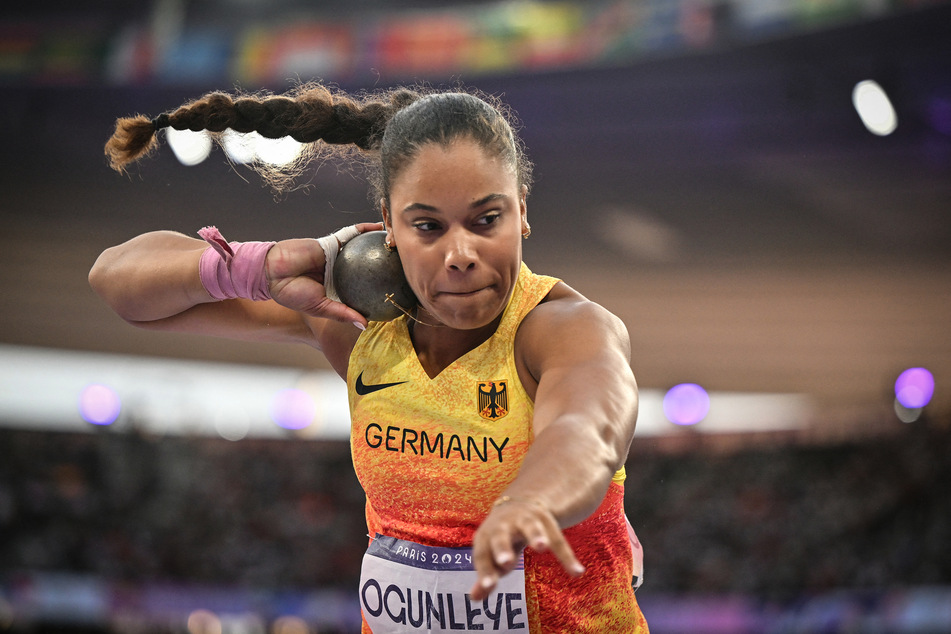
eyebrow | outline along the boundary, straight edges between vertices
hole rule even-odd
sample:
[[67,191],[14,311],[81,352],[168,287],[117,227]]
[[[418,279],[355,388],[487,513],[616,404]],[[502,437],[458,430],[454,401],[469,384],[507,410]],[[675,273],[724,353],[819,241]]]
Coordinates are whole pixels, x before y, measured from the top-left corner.
[[[507,195],[500,193],[494,193],[483,197],[475,201],[470,204],[470,209],[475,209],[491,202],[501,199],[506,199]],[[422,211],[438,213],[439,209],[433,206],[418,202],[414,202],[407,206],[402,210],[403,212]]]

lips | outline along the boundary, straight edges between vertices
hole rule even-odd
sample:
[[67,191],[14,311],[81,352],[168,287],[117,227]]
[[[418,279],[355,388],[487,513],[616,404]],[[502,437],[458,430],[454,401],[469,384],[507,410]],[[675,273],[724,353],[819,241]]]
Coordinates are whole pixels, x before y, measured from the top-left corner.
[[474,295],[489,288],[488,285],[484,287],[480,287],[476,289],[468,290],[440,291],[440,294],[445,295],[459,297],[466,297]]

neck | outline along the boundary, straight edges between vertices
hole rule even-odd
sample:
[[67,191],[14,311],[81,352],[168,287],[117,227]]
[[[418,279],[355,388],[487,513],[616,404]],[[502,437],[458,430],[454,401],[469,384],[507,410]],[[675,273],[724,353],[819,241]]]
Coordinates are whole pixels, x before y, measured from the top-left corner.
[[441,325],[433,325],[437,322],[424,310],[417,310],[417,318],[411,318],[408,322],[410,337],[419,360],[428,375],[433,378],[455,361],[487,340],[495,333],[502,318],[501,314],[489,324],[483,327],[471,330],[460,330]]

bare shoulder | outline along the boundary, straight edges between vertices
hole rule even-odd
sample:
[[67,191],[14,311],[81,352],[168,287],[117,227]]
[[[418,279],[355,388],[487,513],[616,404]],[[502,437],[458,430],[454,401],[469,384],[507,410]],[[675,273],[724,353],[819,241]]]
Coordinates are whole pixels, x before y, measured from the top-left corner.
[[539,305],[535,307],[523,321],[520,327],[518,336],[529,340],[539,337],[545,338],[564,333],[566,329],[577,336],[587,337],[600,337],[609,336],[627,338],[627,329],[619,318],[601,305],[587,298],[579,292],[563,282],[559,282]]
[[516,358],[523,384],[530,389],[532,382],[536,384],[544,370],[555,365],[567,365],[608,358],[626,364],[630,363],[630,342],[627,328],[619,318],[601,305],[589,299],[563,282],[559,282],[542,302],[529,313],[520,325],[515,342]]

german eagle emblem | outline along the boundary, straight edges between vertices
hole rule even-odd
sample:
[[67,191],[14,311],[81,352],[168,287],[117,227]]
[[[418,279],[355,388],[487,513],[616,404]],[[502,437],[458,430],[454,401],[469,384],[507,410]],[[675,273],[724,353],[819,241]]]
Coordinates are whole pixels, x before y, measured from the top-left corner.
[[494,421],[504,417],[508,413],[507,390],[507,381],[501,380],[502,381],[482,382],[478,383],[478,403],[480,416],[488,420]]

